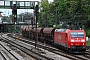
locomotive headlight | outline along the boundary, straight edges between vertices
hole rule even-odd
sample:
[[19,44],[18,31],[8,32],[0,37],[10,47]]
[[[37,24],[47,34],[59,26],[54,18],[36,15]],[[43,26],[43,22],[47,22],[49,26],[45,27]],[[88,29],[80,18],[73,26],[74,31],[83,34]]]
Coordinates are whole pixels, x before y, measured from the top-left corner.
[[83,44],[84,46],[84,43]]
[[81,42],[85,42],[85,40],[81,40]]
[[73,43],[70,44],[73,45]]
[[74,42],[74,40],[71,40],[71,42]]

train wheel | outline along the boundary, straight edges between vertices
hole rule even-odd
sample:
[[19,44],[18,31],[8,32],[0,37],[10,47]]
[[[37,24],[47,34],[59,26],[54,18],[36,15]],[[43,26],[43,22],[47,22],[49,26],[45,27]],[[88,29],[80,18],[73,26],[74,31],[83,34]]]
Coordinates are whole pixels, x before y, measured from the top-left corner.
[[71,53],[72,51],[72,49],[67,49],[69,50],[67,51]]

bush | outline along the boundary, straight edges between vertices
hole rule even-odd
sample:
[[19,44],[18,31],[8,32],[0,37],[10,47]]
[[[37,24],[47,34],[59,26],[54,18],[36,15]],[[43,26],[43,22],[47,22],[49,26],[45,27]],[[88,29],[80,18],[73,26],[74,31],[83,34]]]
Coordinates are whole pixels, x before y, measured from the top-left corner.
[[53,28],[61,28],[61,26],[59,25],[56,26],[56,27]]
[[87,41],[87,45],[90,45],[90,41]]
[[86,32],[86,34],[89,38],[90,36],[90,30],[89,28]]

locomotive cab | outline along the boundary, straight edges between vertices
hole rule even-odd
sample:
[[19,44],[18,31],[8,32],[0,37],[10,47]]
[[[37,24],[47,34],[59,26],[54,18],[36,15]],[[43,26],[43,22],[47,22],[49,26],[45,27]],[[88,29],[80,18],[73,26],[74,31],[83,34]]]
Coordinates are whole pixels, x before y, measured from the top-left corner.
[[63,29],[56,29],[54,35],[54,44],[57,44],[58,45],[65,50],[66,50],[72,53],[84,53],[86,50],[86,34],[84,30],[77,30]]
[[85,34],[84,30],[71,30],[67,33],[69,33],[69,37],[68,35],[69,39],[68,37],[69,43],[69,49],[70,47],[69,51],[76,52],[85,52],[86,50],[86,32]]

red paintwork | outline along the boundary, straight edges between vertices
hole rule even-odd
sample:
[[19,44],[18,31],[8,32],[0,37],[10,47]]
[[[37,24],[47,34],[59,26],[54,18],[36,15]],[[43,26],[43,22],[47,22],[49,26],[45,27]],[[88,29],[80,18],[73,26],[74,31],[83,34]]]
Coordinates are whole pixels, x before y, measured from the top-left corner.
[[[86,46],[86,34],[84,30],[70,30],[68,29],[64,32],[56,31],[55,29],[54,36],[54,42],[64,46],[67,46],[69,49],[71,46]],[[70,36],[70,32],[84,32],[84,38],[71,38]],[[85,40],[85,42],[81,42],[81,40]],[[74,40],[74,42],[71,42],[71,40]],[[83,44],[84,44],[85,45],[83,45]]]
[[55,32],[54,35],[54,41],[61,44],[67,44],[68,42],[68,38],[67,40],[66,33],[64,32]]

